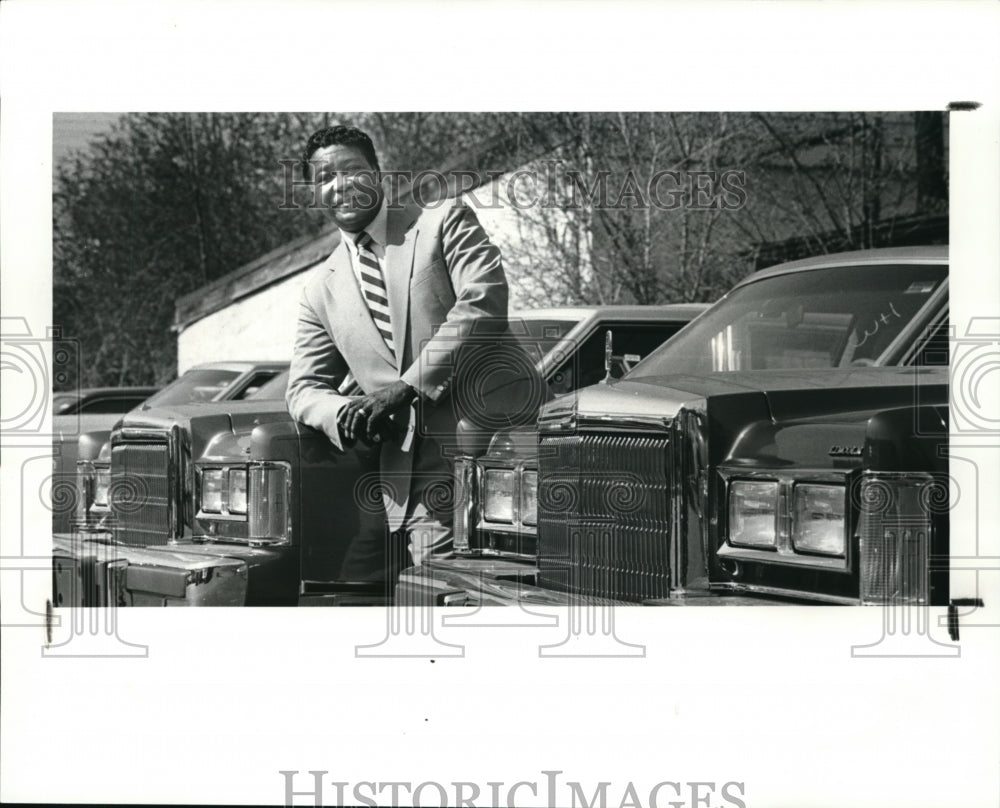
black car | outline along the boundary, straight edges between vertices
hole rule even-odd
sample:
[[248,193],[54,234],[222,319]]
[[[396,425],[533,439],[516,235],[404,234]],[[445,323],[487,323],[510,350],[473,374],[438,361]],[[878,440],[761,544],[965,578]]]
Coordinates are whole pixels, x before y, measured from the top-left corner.
[[785,601],[839,604],[949,603],[948,438],[948,268],[946,247],[878,250],[825,256],[775,267],[749,276],[708,311],[623,376],[554,400],[542,408],[537,429],[499,435],[484,457],[460,457],[456,465],[456,544],[460,557],[404,571],[396,592],[399,602],[470,603],[555,602],[569,598],[657,604]]

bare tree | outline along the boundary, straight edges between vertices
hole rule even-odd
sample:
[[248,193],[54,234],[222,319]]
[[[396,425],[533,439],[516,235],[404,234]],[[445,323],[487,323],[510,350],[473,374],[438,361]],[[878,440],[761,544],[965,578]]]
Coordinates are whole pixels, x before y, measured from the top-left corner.
[[[372,131],[387,169],[458,169],[484,177],[503,175],[503,195],[533,193],[533,204],[509,206],[515,235],[505,246],[505,261],[520,302],[527,305],[628,302],[653,303],[715,299],[760,261],[761,252],[794,238],[801,253],[875,244],[886,224],[901,216],[939,214],[947,210],[945,119],[940,113],[616,113],[414,112],[410,113],[144,114],[123,116],[116,130],[57,165],[54,188],[54,318],[67,335],[83,342],[82,384],[165,382],[174,373],[176,344],[170,331],[174,301],[292,239],[330,227],[306,186],[294,188],[295,205],[287,205],[289,161],[299,160],[306,136],[320,126],[351,122]],[[517,187],[510,174],[518,167],[536,172],[535,188]]]
[[[753,267],[760,248],[795,238],[811,253],[879,244],[879,229],[888,221],[945,203],[941,130],[934,128],[944,117],[917,121],[915,137],[911,113],[748,114],[607,113],[603,114],[564,114],[550,120],[550,138],[563,144],[556,154],[560,188],[575,185],[583,195],[553,197],[553,205],[518,208],[522,232],[536,247],[512,251],[513,268],[528,301],[593,302],[651,302],[713,300]],[[567,239],[572,232],[584,234],[584,238]]]

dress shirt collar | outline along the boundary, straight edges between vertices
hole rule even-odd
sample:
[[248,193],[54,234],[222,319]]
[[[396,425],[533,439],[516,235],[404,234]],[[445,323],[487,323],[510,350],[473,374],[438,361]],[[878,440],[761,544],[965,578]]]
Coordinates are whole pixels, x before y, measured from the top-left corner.
[[353,255],[357,252],[356,242],[362,232],[367,232],[376,246],[375,251],[377,255],[384,251],[387,240],[387,206],[384,196],[379,210],[374,219],[364,230],[357,233],[342,232]]

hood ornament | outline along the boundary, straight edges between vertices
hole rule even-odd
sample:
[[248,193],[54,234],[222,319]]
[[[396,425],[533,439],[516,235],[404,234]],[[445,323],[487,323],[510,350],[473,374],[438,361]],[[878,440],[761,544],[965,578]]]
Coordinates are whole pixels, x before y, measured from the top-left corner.
[[605,336],[604,364],[605,372],[605,376],[601,383],[605,384],[615,378],[612,374],[612,368],[616,360],[621,364],[623,371],[622,375],[632,370],[635,364],[641,361],[641,356],[637,354],[625,354],[616,356],[613,352],[613,330],[609,328]]

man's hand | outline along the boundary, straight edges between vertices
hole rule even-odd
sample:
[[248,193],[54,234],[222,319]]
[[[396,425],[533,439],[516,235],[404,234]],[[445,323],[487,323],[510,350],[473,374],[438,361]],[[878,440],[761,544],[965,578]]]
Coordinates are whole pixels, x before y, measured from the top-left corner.
[[344,437],[348,440],[360,439],[375,442],[395,436],[395,430],[390,416],[408,406],[416,395],[415,390],[405,382],[400,380],[374,393],[354,399],[340,410],[338,424]]

